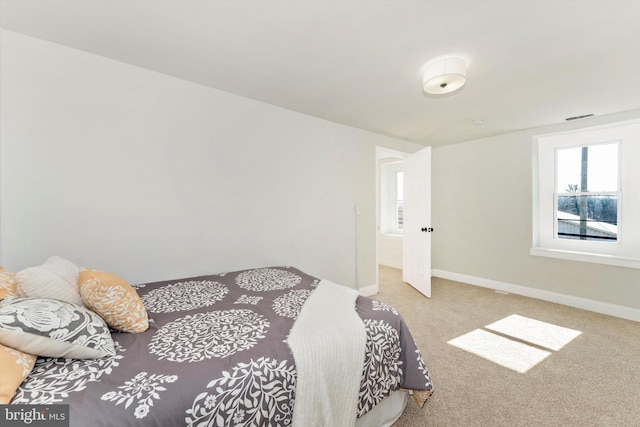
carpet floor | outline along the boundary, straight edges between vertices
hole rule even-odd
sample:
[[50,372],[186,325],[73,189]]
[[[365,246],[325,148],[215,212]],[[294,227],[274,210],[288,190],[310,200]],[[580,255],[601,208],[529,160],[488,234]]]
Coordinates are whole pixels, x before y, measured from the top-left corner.
[[410,399],[404,414],[392,427],[457,426],[640,426],[640,323],[511,294],[503,294],[487,289],[437,278],[432,279],[432,299],[427,299],[402,281],[401,270],[380,266],[379,293],[372,298],[394,305],[407,323],[422,353],[435,385],[435,393],[422,410]]

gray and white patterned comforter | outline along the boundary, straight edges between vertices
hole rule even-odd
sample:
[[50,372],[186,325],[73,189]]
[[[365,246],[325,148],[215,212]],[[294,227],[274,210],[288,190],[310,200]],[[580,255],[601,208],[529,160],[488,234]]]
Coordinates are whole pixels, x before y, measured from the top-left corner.
[[[136,286],[150,317],[150,329],[142,334],[112,333],[116,349],[115,357],[91,360],[39,358],[34,369],[13,398],[12,403],[70,404],[70,426],[200,426],[286,426],[291,424],[296,382],[296,367],[286,339],[305,301],[320,281],[294,268],[273,267],[146,284]],[[367,340],[357,416],[361,416],[395,390],[402,388],[423,391],[415,394],[428,397],[433,390],[428,371],[406,325],[395,309],[383,303],[364,297],[357,297],[356,310],[366,327]]]

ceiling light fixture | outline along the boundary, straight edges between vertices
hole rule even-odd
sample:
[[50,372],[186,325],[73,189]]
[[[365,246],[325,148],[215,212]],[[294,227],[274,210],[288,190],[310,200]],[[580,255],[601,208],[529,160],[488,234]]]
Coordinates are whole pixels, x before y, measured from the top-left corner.
[[461,88],[466,83],[466,69],[467,65],[464,59],[454,57],[444,57],[428,63],[424,69],[423,78],[423,91],[429,94],[439,95],[453,92]]

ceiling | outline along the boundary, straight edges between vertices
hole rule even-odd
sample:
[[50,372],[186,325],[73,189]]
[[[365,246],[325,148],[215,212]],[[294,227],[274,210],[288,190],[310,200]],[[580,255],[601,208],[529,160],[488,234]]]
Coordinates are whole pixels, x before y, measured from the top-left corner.
[[[0,26],[4,29],[40,38],[327,120],[427,145],[436,146],[562,122],[568,117],[587,114],[602,115],[640,108],[640,0],[589,0],[351,1],[239,1],[138,0],[118,1],[0,0]],[[468,60],[467,85],[460,91],[449,96],[432,97],[422,93],[421,68],[435,57],[454,54]],[[471,122],[477,119],[485,120],[480,126]]]

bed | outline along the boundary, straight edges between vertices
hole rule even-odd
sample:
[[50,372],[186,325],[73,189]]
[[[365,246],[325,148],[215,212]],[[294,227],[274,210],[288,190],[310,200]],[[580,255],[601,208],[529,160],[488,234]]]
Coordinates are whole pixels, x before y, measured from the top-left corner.
[[[148,329],[137,334],[110,329],[113,346],[110,356],[84,359],[72,358],[38,357],[34,367],[11,399],[11,404],[69,404],[71,426],[285,426],[328,425],[380,426],[392,423],[403,411],[407,393],[411,393],[418,404],[423,405],[434,390],[427,368],[406,324],[394,308],[382,302],[358,295],[354,290],[311,276],[293,267],[270,267],[143,284],[133,286],[148,314]],[[357,316],[357,321],[340,318],[340,292],[346,293],[344,316]],[[355,331],[351,338],[348,334],[350,321]],[[338,418],[347,411],[348,422]],[[359,342],[353,351],[349,347],[351,342]]]

